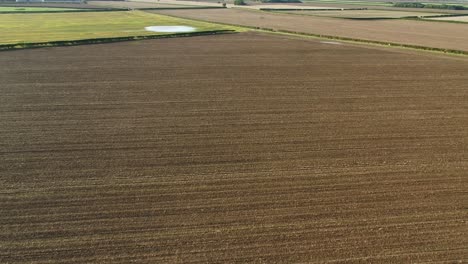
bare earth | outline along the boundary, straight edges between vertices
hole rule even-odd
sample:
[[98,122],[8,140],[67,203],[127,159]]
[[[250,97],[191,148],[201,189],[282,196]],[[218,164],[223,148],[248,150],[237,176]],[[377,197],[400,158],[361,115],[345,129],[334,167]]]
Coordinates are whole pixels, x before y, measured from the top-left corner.
[[325,10],[331,9],[335,9],[339,10],[338,8],[332,7],[318,6],[314,6],[298,4],[281,4],[275,3],[277,4],[255,4],[243,5],[239,6],[231,5],[231,7],[239,8],[243,8],[254,9],[259,10],[263,8],[268,9],[291,9],[316,10],[327,9]]
[[308,16],[301,16],[289,14],[278,14],[266,12],[255,12],[246,10],[232,9],[220,9],[218,10],[171,10],[153,11],[158,13],[208,21],[242,25],[273,29],[344,37],[416,45],[439,48],[468,51],[468,25],[451,23],[440,23],[421,21],[397,20],[367,21],[352,21],[340,19]]
[[468,162],[466,158],[468,137],[468,64],[466,60],[344,45],[334,45],[313,41],[247,33],[243,34],[14,51],[0,53],[0,247],[0,263],[195,263],[257,263],[328,262],[409,263],[438,261],[468,261]]
[[[169,0],[161,0],[157,1],[158,4],[165,4],[180,5],[199,6],[208,6],[221,7],[222,5],[221,3],[215,2],[194,1],[187,1]],[[154,0],[139,0],[137,1],[132,1],[130,2],[137,3],[155,3],[157,2]]]
[[408,12],[398,11],[376,10],[341,10],[339,11],[285,11],[280,13],[288,13],[300,15],[304,15],[321,16],[328,17],[351,18],[394,18],[417,17],[444,15],[442,14],[423,12]]

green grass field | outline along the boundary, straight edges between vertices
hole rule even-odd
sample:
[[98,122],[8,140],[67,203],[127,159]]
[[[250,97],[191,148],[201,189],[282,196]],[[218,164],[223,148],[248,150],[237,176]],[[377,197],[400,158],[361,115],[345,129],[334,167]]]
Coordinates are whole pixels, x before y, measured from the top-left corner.
[[148,32],[144,28],[148,26],[156,26],[160,25],[169,26],[173,26],[182,25],[195,27],[198,31],[220,30],[237,28],[214,24],[194,21],[135,11],[125,11],[121,12],[95,12],[73,13],[43,14],[6,14],[0,15],[0,44],[31,43],[54,41],[120,37],[152,35],[161,34],[172,34],[170,33],[162,33]]
[[54,12],[71,11],[75,11],[80,9],[68,8],[58,8],[38,7],[1,7],[0,5],[0,13],[5,12],[15,12],[22,13],[26,12],[30,13],[39,12]]

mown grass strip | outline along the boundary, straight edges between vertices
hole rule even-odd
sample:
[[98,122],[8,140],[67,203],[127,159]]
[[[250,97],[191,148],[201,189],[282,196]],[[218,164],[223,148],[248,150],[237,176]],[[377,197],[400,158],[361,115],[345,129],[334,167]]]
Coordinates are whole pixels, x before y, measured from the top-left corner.
[[14,50],[19,49],[25,49],[47,47],[68,46],[83,45],[96,44],[100,44],[116,42],[133,41],[137,40],[158,39],[169,38],[184,37],[203,36],[207,35],[228,34],[232,34],[237,32],[234,30],[213,30],[211,31],[202,31],[186,33],[176,33],[160,35],[146,35],[134,36],[122,37],[104,38],[84,39],[78,40],[56,41],[29,43],[25,43],[3,44],[0,45],[0,51]]

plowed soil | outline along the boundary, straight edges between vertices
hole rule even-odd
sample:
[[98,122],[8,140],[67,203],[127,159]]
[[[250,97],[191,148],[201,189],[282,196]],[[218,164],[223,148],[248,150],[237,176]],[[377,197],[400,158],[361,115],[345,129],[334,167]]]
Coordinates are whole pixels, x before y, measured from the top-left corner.
[[243,33],[232,35],[155,40],[110,44],[1,52],[0,60],[0,263],[119,263],[266,262],[400,263],[468,260],[468,162],[467,158],[468,126],[468,64],[466,60],[343,45],[332,45],[315,41]]
[[338,11],[286,11],[282,11],[279,13],[287,14],[308,15],[313,16],[317,16],[337,18],[344,18],[367,19],[383,19],[394,18],[417,17],[431,16],[444,15],[442,14],[426,12],[407,12],[399,11],[377,10],[340,10]]
[[172,10],[150,11],[187,18],[198,19],[209,21],[280,30],[345,37],[359,39],[415,45],[438,48],[468,51],[468,25],[451,23],[439,23],[423,21],[399,20],[354,21],[332,18],[305,16],[301,16],[289,14],[278,14],[263,12],[254,12],[245,10],[233,9],[222,9],[218,10]]

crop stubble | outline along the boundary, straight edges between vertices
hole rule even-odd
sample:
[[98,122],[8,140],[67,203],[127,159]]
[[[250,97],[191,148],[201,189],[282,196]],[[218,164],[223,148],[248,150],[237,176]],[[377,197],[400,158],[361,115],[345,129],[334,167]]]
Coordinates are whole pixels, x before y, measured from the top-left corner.
[[15,263],[32,261],[69,263],[190,262],[274,262],[325,261],[416,262],[468,259],[467,212],[468,187],[466,154],[468,133],[467,82],[467,60],[413,54],[246,33],[233,35],[171,39],[7,52],[0,53],[0,173],[0,263]]
[[468,25],[463,24],[445,23],[438,23],[425,21],[397,20],[356,21],[322,17],[304,16],[263,12],[257,12],[235,9],[221,9],[219,10],[167,10],[149,11],[153,12],[187,18],[204,20],[214,22],[224,23],[256,27],[305,33],[327,35],[367,40],[415,45],[427,47],[468,51]]
[[400,11],[378,10],[350,10],[328,11],[306,11],[302,10],[300,11],[279,11],[280,13],[287,14],[305,15],[326,17],[339,18],[344,18],[367,19],[376,19],[399,18],[416,17],[431,16],[444,15],[442,14],[427,12],[408,12]]

